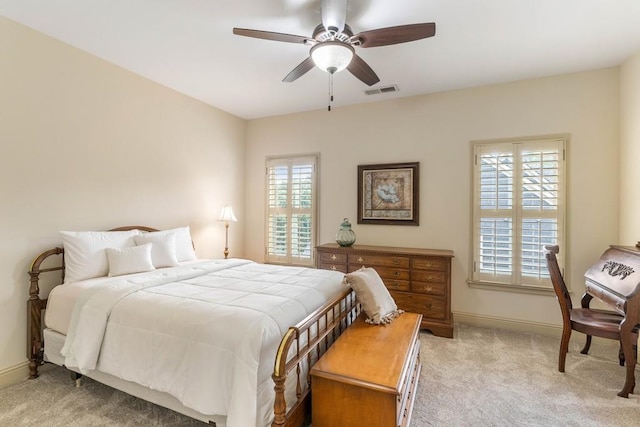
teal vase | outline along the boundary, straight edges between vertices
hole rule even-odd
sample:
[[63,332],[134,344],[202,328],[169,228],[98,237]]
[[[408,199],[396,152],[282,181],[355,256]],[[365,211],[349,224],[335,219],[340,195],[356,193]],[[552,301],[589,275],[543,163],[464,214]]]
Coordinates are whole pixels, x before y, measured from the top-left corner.
[[336,242],[341,246],[347,247],[352,245],[355,243],[356,237],[354,232],[351,228],[351,224],[347,218],[344,218],[344,220],[340,226],[340,228],[336,234]]

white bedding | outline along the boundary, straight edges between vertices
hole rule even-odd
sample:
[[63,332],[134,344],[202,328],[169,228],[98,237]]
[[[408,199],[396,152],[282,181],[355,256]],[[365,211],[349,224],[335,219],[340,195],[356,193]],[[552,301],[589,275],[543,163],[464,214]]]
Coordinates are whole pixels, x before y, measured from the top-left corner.
[[[62,286],[57,286],[52,289],[48,297],[47,306],[44,316],[44,322],[46,327],[54,330],[65,335],[67,334],[74,306],[79,297],[86,290],[95,286],[108,282],[112,282],[119,279],[105,276],[67,283]],[[200,261],[187,261],[180,263],[180,266],[188,266]],[[129,279],[146,273],[138,273],[127,276]],[[161,272],[167,270],[158,270]]]
[[[108,279],[89,285],[78,286],[82,291],[71,291],[76,298],[63,351],[66,365],[81,370],[97,370],[174,396],[185,406],[204,414],[227,415],[227,427],[265,426],[271,421],[273,404],[273,383],[270,377],[278,344],[288,327],[297,323],[340,291],[343,274],[331,271],[257,264],[246,260],[231,259],[206,261],[145,273]],[[48,311],[54,307],[47,306],[47,326],[56,329],[64,329],[65,320]]]

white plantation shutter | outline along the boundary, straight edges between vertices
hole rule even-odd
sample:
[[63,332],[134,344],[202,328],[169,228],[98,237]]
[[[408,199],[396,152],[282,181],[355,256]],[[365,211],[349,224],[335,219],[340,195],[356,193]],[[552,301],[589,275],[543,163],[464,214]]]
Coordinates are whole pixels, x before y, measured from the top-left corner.
[[314,265],[313,250],[315,246],[316,210],[316,156],[306,156],[287,158],[275,158],[267,160],[267,192],[267,200],[266,249],[265,260],[269,262],[298,265]]
[[474,144],[473,263],[471,274],[471,283],[485,283],[521,287],[551,287],[544,256],[544,244],[558,244],[564,247],[564,168],[565,138],[542,140],[524,140]]

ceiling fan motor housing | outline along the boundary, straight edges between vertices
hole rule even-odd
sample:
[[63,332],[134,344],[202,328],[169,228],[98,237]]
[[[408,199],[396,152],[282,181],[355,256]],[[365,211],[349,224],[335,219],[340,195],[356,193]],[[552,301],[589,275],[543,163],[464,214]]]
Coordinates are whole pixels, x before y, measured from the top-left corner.
[[331,27],[327,30],[322,24],[318,24],[314,29],[312,37],[315,41],[320,42],[331,40],[337,40],[345,42],[351,44],[352,41],[350,40],[353,36],[353,33],[349,25],[345,24],[342,31],[332,31],[336,27]]

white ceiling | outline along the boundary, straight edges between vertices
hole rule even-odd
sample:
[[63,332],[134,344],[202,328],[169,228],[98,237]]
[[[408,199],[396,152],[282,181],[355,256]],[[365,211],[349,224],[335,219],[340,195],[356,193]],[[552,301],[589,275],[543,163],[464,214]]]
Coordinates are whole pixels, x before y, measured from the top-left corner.
[[[327,108],[329,75],[315,68],[293,83],[283,83],[281,78],[308,56],[308,48],[302,45],[249,38],[232,35],[233,26],[309,36],[321,20],[319,0],[0,0],[0,14],[171,88],[238,116],[248,119]],[[436,22],[436,37],[398,45],[357,50],[358,54],[373,68],[381,80],[375,87],[398,84],[400,92],[365,97],[364,90],[369,88],[346,71],[336,74],[334,80],[334,114],[339,114],[339,106],[572,72],[616,66],[640,50],[640,0],[352,0],[348,2],[347,22],[355,33],[376,28],[423,22]]]

